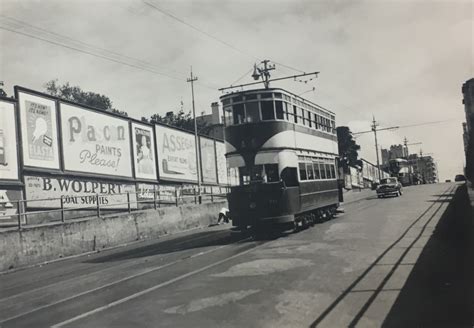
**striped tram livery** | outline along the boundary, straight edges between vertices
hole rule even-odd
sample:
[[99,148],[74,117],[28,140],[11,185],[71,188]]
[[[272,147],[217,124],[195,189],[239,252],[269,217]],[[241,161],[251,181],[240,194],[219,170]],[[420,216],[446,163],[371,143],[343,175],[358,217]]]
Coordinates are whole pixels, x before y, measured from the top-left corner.
[[237,92],[221,96],[224,114],[227,164],[230,176],[239,182],[232,187],[228,198],[230,213],[234,226],[244,228],[248,226],[259,227],[282,224],[298,227],[313,223],[321,218],[333,216],[338,204],[336,157],[337,153],[337,142],[334,113],[298,96],[279,88],[270,88]]

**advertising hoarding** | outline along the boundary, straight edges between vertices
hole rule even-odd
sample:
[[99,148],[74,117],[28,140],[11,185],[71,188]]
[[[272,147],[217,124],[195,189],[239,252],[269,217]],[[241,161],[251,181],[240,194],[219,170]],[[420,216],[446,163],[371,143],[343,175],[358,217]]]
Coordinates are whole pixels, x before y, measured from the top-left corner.
[[217,184],[216,158],[214,140],[202,137],[199,137],[200,150],[201,162],[202,182],[212,184]]
[[23,156],[23,161],[25,166],[30,166],[51,169],[60,169],[59,163],[58,140],[57,130],[56,107],[55,101],[48,98],[29,94],[19,91],[18,94],[18,99],[20,115]]
[[132,143],[134,159],[135,176],[136,178],[157,180],[155,146],[154,141],[153,128],[142,124],[132,123]]
[[18,203],[14,201],[22,200],[22,193],[20,190],[0,189],[0,222],[4,222],[9,221],[15,222],[19,219],[16,214],[18,214]]
[[63,103],[60,103],[63,155],[65,170],[79,172],[117,176],[132,177],[130,139],[130,134],[128,120],[117,118],[80,107]]
[[176,181],[182,181],[197,182],[197,170],[195,144],[195,140],[193,134],[170,128],[159,125],[155,125],[156,137],[156,144],[158,159],[158,163],[160,179]]
[[82,209],[86,208],[93,209],[97,206],[97,200],[96,195],[99,194],[99,200],[101,209],[127,209],[127,192],[130,193],[131,208],[136,210],[137,206],[136,199],[135,184],[128,184],[81,179],[65,178],[55,178],[35,176],[24,176],[25,182],[25,194],[27,201],[27,208],[60,208],[60,199],[42,200],[48,198],[57,198],[64,197],[64,207]]
[[225,145],[223,142],[217,142],[216,140],[216,158],[217,166],[218,184],[221,185],[228,185],[228,181],[227,170],[225,152],[226,152]]
[[15,112],[15,108],[13,103],[1,100],[0,101],[0,180],[19,180],[18,165],[18,149],[16,125]]

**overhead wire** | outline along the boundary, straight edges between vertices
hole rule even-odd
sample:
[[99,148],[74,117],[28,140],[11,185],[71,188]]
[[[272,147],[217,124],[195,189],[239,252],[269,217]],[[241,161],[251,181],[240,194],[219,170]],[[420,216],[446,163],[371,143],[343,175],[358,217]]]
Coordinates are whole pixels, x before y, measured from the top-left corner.
[[163,69],[186,76],[187,73],[176,71],[176,70],[163,67],[159,67],[156,65],[138,58],[133,57],[126,55],[121,54],[117,52],[84,42],[80,40],[45,29],[20,20],[15,18],[0,14],[0,18],[1,17],[10,21],[22,28],[25,27],[40,31],[48,34],[58,38],[62,41],[67,40],[74,43],[79,44],[88,48],[89,50],[103,52],[110,56],[115,56],[120,57],[123,59],[128,59],[136,62],[141,65],[145,66],[152,69]]

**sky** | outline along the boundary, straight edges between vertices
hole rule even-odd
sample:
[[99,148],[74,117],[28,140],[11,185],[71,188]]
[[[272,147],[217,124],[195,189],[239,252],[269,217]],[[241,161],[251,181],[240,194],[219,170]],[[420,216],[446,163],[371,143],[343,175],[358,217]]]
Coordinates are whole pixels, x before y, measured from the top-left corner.
[[[474,76],[474,6],[471,0],[422,1],[396,0],[344,1],[340,0],[324,1],[217,0],[213,1],[103,0],[0,0],[0,81],[4,81],[4,90],[11,95],[15,85],[42,91],[45,83],[53,79],[79,86],[83,89],[107,95],[113,102],[114,107],[136,118],[180,110],[191,111],[190,69],[198,78],[195,84],[196,111],[210,113],[210,103],[218,101],[222,94],[218,89],[229,85],[252,82],[251,71],[254,64],[266,58],[275,63],[274,78],[314,71],[320,72],[317,79],[303,83],[292,79],[270,84],[302,96],[336,113],[336,124],[349,126],[353,132],[370,130],[371,121],[374,116],[381,128],[439,121],[444,122],[379,132],[379,146],[386,149],[392,144],[402,144],[405,136],[409,143],[423,143],[409,146],[409,151],[433,155],[438,164],[440,180],[451,179],[463,170],[464,158],[461,123],[465,120],[461,89],[462,83]],[[361,146],[360,157],[376,163],[373,133],[358,135],[356,140]]]

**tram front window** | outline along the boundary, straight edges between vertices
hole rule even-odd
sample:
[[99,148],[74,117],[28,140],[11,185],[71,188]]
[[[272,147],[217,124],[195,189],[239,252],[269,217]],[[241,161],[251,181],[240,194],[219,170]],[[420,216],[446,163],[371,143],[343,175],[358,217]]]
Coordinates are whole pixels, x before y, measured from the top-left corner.
[[243,104],[237,104],[233,106],[233,123],[236,124],[244,123],[244,108]]
[[266,164],[262,165],[254,165],[250,171],[247,167],[240,167],[239,169],[240,181],[242,185],[253,183],[262,183],[279,182],[278,164]]
[[246,103],[245,108],[246,106],[246,122],[250,123],[252,122],[256,122],[260,121],[259,109],[258,102],[248,102],[250,103]]

